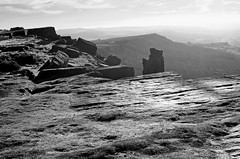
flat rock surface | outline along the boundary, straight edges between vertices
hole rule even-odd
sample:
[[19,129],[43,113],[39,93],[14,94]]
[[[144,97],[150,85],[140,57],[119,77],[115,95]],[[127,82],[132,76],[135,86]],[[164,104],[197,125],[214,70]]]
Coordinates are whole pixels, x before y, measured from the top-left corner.
[[37,85],[18,75],[0,75],[0,158],[54,158],[58,159],[73,158],[140,158],[174,159],[217,158],[221,159],[240,158],[240,75],[228,76],[220,78],[208,78],[192,80],[184,80],[175,73],[166,72],[162,73],[142,76],[112,81],[107,79],[90,77],[83,75],[75,76],[42,83]]

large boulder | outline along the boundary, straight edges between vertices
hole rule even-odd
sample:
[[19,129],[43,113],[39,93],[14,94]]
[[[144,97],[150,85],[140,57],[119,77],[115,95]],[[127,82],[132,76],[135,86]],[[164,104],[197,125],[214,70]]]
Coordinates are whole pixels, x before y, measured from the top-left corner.
[[162,50],[158,50],[154,48],[150,48],[150,51],[149,60],[143,59],[143,75],[148,74],[163,72],[164,72],[164,63],[163,52]]
[[135,68],[126,66],[120,65],[118,66],[106,67],[97,69],[95,72],[88,74],[91,76],[105,78],[107,78],[115,80],[128,77],[133,77],[134,75],[134,69]]
[[70,57],[68,58],[78,58],[80,56],[80,52],[77,50],[73,48],[69,47],[66,45],[53,45],[51,50],[48,51],[50,52],[54,52],[61,51],[65,53]]
[[106,64],[110,66],[113,66],[120,65],[121,61],[121,59],[116,56],[113,56],[111,55],[105,59],[104,62]]
[[41,28],[36,28],[28,29],[27,32],[28,37],[30,35],[39,36],[43,38],[46,38],[50,40],[58,40],[59,38],[59,36],[57,35],[54,27],[45,27]]
[[78,48],[79,51],[85,52],[93,56],[95,56],[97,53],[97,47],[95,43],[85,40],[81,38],[77,38],[79,39],[76,41],[76,44],[74,44],[74,47]]
[[63,68],[67,67],[69,59],[68,55],[65,53],[61,51],[58,51],[56,55],[46,62],[39,70],[49,69],[58,68]]

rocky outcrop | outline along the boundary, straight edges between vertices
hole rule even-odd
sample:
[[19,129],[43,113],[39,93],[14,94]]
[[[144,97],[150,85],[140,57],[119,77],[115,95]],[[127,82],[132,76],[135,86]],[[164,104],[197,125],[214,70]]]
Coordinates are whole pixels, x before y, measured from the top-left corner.
[[150,53],[149,60],[143,59],[143,75],[148,74],[163,72],[164,72],[164,63],[163,52],[162,50],[158,50],[154,48],[150,48]]
[[49,40],[55,40],[59,39],[59,36],[57,35],[54,27],[44,27],[42,28],[36,28],[28,29],[27,31],[27,35],[30,35],[39,36],[43,38],[47,38]]
[[110,66],[113,66],[120,65],[121,61],[121,59],[116,56],[113,56],[111,55],[107,57],[104,61],[104,63]]
[[45,63],[39,70],[49,69],[56,68],[63,68],[67,67],[69,59],[68,55],[65,53],[61,51],[58,51],[56,55]]
[[74,43],[74,47],[78,48],[79,51],[85,52],[93,56],[95,56],[97,53],[97,47],[95,43],[85,40],[81,38],[78,38],[77,42],[76,43],[75,45]]
[[128,77],[133,77],[134,75],[134,69],[133,67],[123,66],[119,66],[121,65],[118,66],[106,67],[98,69],[93,73],[95,74],[90,74],[90,76],[96,77],[107,78],[115,80]]
[[50,52],[54,52],[61,51],[65,53],[70,57],[68,58],[78,58],[80,56],[80,52],[77,50],[73,48],[71,48],[67,45],[53,45],[51,50],[48,51]]

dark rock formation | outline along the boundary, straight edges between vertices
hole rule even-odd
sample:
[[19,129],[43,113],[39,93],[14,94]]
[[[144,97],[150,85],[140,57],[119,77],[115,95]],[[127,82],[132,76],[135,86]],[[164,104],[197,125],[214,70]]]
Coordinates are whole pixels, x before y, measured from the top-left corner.
[[15,71],[20,69],[20,68],[19,64],[14,61],[9,61],[0,59],[0,72],[10,72]]
[[48,51],[50,52],[54,52],[61,51],[65,53],[70,57],[68,58],[78,58],[80,56],[80,52],[77,50],[73,48],[71,48],[66,45],[53,45],[51,50]]
[[121,59],[116,56],[113,56],[111,55],[109,56],[104,60],[105,64],[110,65],[108,66],[113,66],[120,65],[121,61]]
[[121,65],[118,66],[106,67],[98,69],[97,69],[95,73],[90,74],[90,76],[105,78],[107,78],[115,80],[127,77],[133,77],[134,75],[134,69],[133,67],[123,66],[119,66]]
[[20,54],[16,54],[11,57],[20,65],[23,66],[27,64],[31,64],[32,65],[37,63],[37,58],[35,54],[21,53]]
[[63,68],[67,67],[69,59],[68,55],[65,53],[61,51],[58,51],[56,55],[50,60],[49,60],[39,69],[42,70],[46,69],[59,68]]
[[37,75],[33,81],[36,83],[41,83],[41,82],[53,80],[61,78],[68,77],[76,75],[83,74],[91,71],[84,67],[70,67],[68,68],[62,68],[52,69],[48,69],[40,71],[38,75]]
[[89,41],[85,40],[81,38],[78,38],[77,42],[76,43],[75,45],[74,43],[74,47],[78,48],[79,50],[80,51],[85,52],[93,56],[95,56],[97,52],[97,48],[96,44],[93,43]]
[[42,28],[36,28],[28,29],[27,31],[27,35],[32,35],[39,36],[43,38],[46,38],[50,40],[55,40],[59,39],[59,36],[57,35],[54,27],[44,27]]
[[163,52],[162,50],[158,50],[154,48],[150,48],[150,53],[151,53],[149,57],[149,60],[143,59],[143,75],[148,74],[162,72],[164,72],[164,63]]
[[22,36],[22,37],[26,36],[26,31],[24,30],[20,30],[18,31],[14,31],[12,34],[12,36]]
[[15,31],[24,30],[24,28],[22,27],[14,27],[9,30],[11,31]]
[[27,46],[8,46],[10,47],[7,47],[1,51],[4,52],[9,52],[18,51],[19,52],[29,50],[29,47]]
[[62,37],[60,38],[65,40],[67,45],[72,45],[73,44],[73,40],[72,40],[71,36],[60,36]]

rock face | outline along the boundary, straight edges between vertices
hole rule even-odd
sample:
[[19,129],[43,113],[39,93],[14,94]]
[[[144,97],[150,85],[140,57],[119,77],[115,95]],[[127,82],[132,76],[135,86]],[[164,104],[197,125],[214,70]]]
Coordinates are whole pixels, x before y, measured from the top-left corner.
[[46,69],[59,68],[63,68],[67,67],[69,59],[68,55],[65,53],[61,51],[58,51],[56,55],[50,60],[49,60],[39,69],[42,70]]
[[150,48],[150,53],[149,60],[143,59],[143,71],[143,75],[148,74],[163,72],[164,72],[164,63],[163,52],[162,50],[158,50],[154,48]]
[[57,35],[54,27],[44,27],[42,28],[36,28],[28,29],[27,31],[27,35],[32,35],[39,36],[43,38],[46,38],[50,40],[55,40],[59,39],[59,36]]
[[79,49],[79,51],[85,52],[93,56],[95,56],[97,53],[97,48],[96,44],[93,43],[89,41],[85,40],[81,38],[78,38],[77,42],[76,43],[75,45],[74,43],[74,47],[75,47]]
[[113,56],[111,55],[107,57],[104,61],[104,63],[110,66],[113,66],[120,65],[121,61],[121,59],[116,56]]

